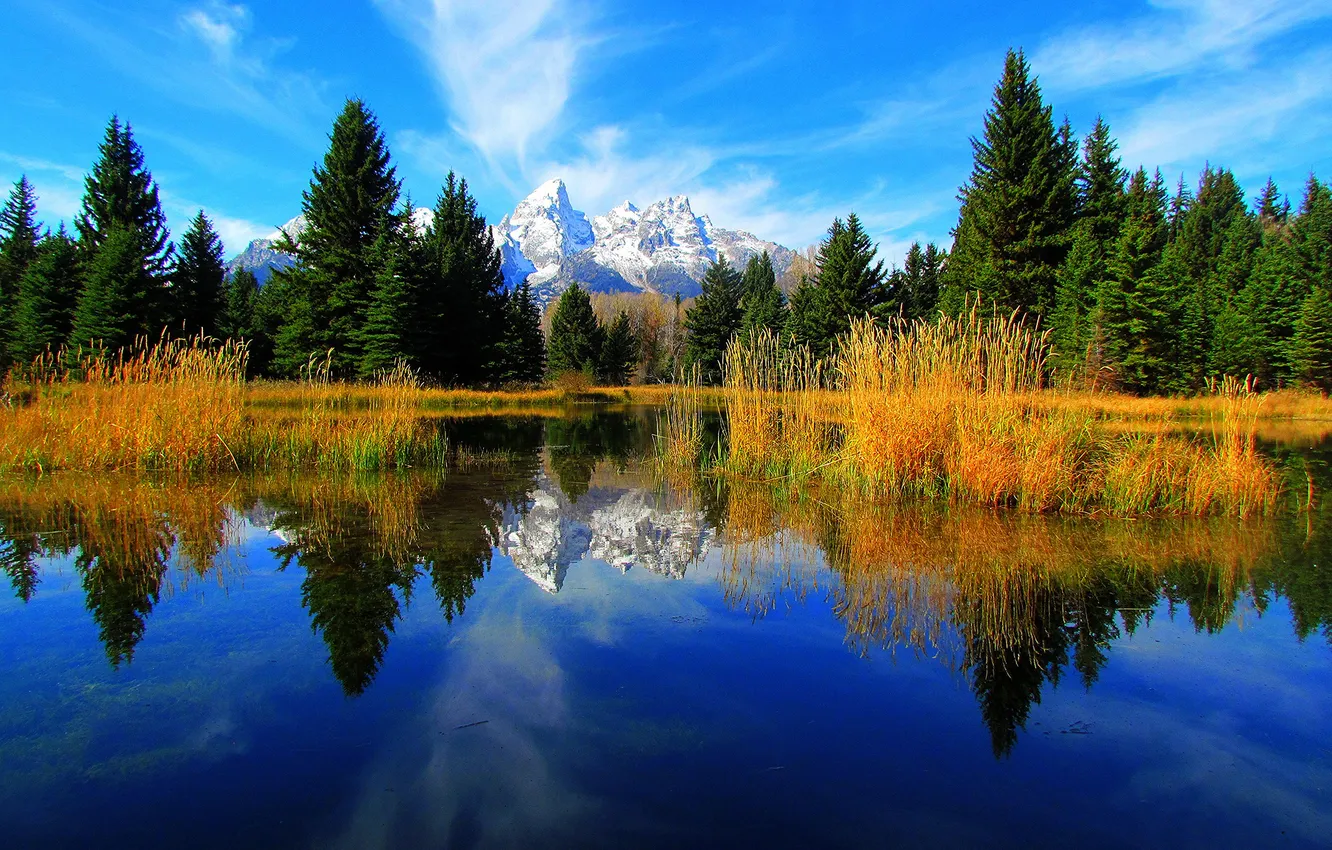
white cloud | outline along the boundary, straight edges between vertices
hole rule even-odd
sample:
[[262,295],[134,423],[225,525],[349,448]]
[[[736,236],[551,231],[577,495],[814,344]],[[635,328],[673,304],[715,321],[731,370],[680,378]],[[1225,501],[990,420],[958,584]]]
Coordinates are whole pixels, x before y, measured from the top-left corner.
[[450,108],[455,132],[477,148],[492,165],[503,170],[513,161],[520,167],[532,149],[539,147],[557,123],[570,96],[577,57],[586,42],[576,33],[574,11],[559,0],[515,0],[501,13],[487,0],[377,0],[378,6],[407,39],[417,46]]
[[233,59],[235,49],[241,41],[242,32],[249,27],[250,12],[245,6],[214,3],[207,7],[192,9],[180,15],[180,21],[187,30],[191,31],[210,48],[216,61],[226,63]]
[[316,139],[329,117],[324,101],[324,82],[308,72],[282,67],[277,60],[290,46],[290,40],[251,36],[252,16],[248,7],[212,2],[190,8],[165,22],[149,19],[133,8],[117,9],[115,21],[73,12],[54,2],[44,8],[70,34],[66,50],[81,49],[76,39],[98,51],[120,72],[188,107],[229,113],[304,144]]
[[1246,171],[1255,172],[1249,176],[1262,179],[1271,170],[1281,168],[1307,169],[1312,163],[1299,162],[1300,154],[1332,128],[1332,79],[1327,73],[1332,54],[1324,51],[1293,58],[1279,70],[1249,73],[1234,79],[1172,89],[1134,112],[1119,136],[1125,163],[1132,165],[1161,166],[1171,172],[1209,160],[1228,165],[1243,176]]
[[1323,0],[1155,0],[1152,11],[1128,22],[1089,27],[1065,32],[1046,42],[1032,55],[1032,65],[1046,87],[1055,90],[1090,89],[1178,76],[1209,67],[1232,69],[1250,66],[1260,45],[1311,21],[1332,16],[1332,6]]

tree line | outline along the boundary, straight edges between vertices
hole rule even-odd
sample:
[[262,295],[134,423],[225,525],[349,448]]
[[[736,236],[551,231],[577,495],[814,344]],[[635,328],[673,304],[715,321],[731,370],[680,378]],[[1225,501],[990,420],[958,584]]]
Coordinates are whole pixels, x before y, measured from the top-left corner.
[[119,346],[163,330],[248,339],[256,372],[294,378],[318,362],[340,378],[367,378],[402,359],[441,384],[536,382],[546,375],[575,370],[603,382],[674,379],[684,367],[716,383],[727,343],[765,329],[826,359],[855,318],[869,316],[884,323],[983,308],[1020,312],[1051,333],[1054,367],[1077,383],[1148,393],[1194,393],[1220,375],[1251,376],[1263,387],[1303,385],[1332,391],[1332,191],[1311,175],[1295,211],[1270,179],[1251,205],[1231,171],[1208,165],[1194,187],[1181,179],[1171,191],[1159,170],[1125,169],[1109,126],[1100,118],[1080,143],[1066,119],[1058,125],[1022,52],[1010,51],[973,150],[973,170],[959,191],[960,209],[950,249],[915,243],[899,268],[887,268],[857,215],[836,220],[791,289],[784,292],[766,253],[736,269],[722,256],[705,272],[700,295],[685,309],[614,313],[598,320],[583,286],[568,288],[552,311],[547,342],[539,307],[525,283],[507,292],[491,235],[464,180],[449,174],[425,228],[402,190],[376,117],[360,100],[349,100],[334,124],[327,151],[302,198],[305,231],[277,245],[298,259],[261,288],[247,271],[226,276],[220,240],[202,211],[193,219],[178,248],[170,240],[156,187],[128,126],[111,119],[72,231],[38,232],[33,187],[21,178],[0,213],[0,363],[21,362],[62,344]]
[[165,333],[248,340],[255,373],[294,378],[316,367],[337,378],[370,378],[402,360],[442,384],[538,382],[546,371],[540,309],[526,284],[507,292],[492,238],[465,181],[450,173],[439,195],[429,225],[419,229],[415,206],[402,193],[384,136],[373,113],[359,100],[348,100],[333,126],[329,148],[302,197],[305,228],[295,240],[287,234],[277,247],[296,256],[295,266],[276,272],[262,289],[248,270],[228,275],[219,236],[202,210],[193,218],[178,247],[171,241],[158,190],[129,125],[112,117],[89,176],[73,231],[41,229],[36,220],[36,192],[25,176],[19,179],[0,213],[0,364],[22,363],[60,346],[110,351]]
[[740,275],[720,260],[704,277],[703,292],[687,315],[687,360],[708,380],[719,381],[723,351],[730,340],[762,326],[826,359],[854,318],[869,316],[883,322],[959,313],[976,304],[988,310],[1018,311],[1050,332],[1054,367],[1079,385],[1110,387],[1141,394],[1197,392],[1220,375],[1250,376],[1264,388],[1299,385],[1332,391],[1332,190],[1311,175],[1295,213],[1270,179],[1250,206],[1232,171],[1208,165],[1193,188],[1182,180],[1170,192],[1160,171],[1124,168],[1108,124],[1100,118],[1080,145],[1067,120],[1057,125],[1022,52],[1010,50],[980,137],[972,139],[973,171],[959,192],[960,212],[951,250],[913,244],[901,268],[885,269],[857,216],[835,221],[786,305],[772,291],[757,259]]

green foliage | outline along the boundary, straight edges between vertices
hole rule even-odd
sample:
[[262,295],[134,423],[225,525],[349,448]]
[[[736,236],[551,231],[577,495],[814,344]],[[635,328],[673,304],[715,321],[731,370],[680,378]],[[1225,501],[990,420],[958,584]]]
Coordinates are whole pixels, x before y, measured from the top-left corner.
[[117,225],[112,227],[87,266],[83,286],[77,304],[70,341],[85,348],[100,343],[110,352],[132,343],[137,335],[150,333],[152,329],[145,326],[144,317],[155,314],[149,305],[153,286],[150,258],[145,256],[139,233]]
[[719,256],[705,273],[702,283],[702,291],[685,315],[684,325],[688,333],[685,350],[685,367],[690,370],[697,366],[703,382],[717,384],[721,379],[721,365],[724,352],[732,337],[740,330],[742,315],[740,305],[742,290],[742,276],[729,264],[724,256]]
[[931,317],[935,312],[939,303],[942,275],[948,255],[931,242],[923,248],[919,242],[915,242],[908,251],[902,270],[893,270],[888,282],[893,307],[906,319],[911,320]]
[[309,187],[303,194],[303,213],[307,224],[296,245],[279,246],[293,251],[299,263],[291,270],[274,273],[284,293],[285,314],[276,338],[275,367],[282,374],[295,376],[312,356],[321,357],[332,349],[334,371],[341,375],[355,374],[359,368],[361,333],[364,326],[377,271],[374,245],[396,206],[400,188],[383,133],[374,114],[358,99],[348,100],[333,125],[329,147],[321,166],[316,167]]
[[386,219],[372,248],[373,266],[376,272],[364,325],[357,330],[357,343],[361,353],[357,376],[367,379],[392,368],[400,361],[410,362],[415,293],[411,275],[414,268],[412,251],[415,241],[411,227],[410,208],[404,222]]
[[788,334],[794,342],[807,345],[817,357],[826,358],[831,354],[837,338],[848,331],[852,320],[870,315],[882,318],[895,311],[889,299],[888,274],[881,261],[875,261],[877,249],[853,212],[844,224],[840,219],[835,220],[820,248],[817,260],[818,274],[811,280],[802,281],[793,294],[787,328]]
[[19,361],[29,361],[48,348],[57,348],[69,338],[72,330],[75,308],[80,292],[77,246],[62,225],[54,235],[49,235],[39,244],[36,259],[28,266],[19,283],[18,300],[11,342],[11,355]]
[[1332,301],[1325,286],[1317,286],[1304,301],[1291,344],[1291,360],[1296,378],[1302,383],[1325,392],[1332,392]]
[[254,338],[256,334],[256,305],[259,295],[259,286],[255,275],[247,269],[239,269],[227,280],[224,307],[220,318],[218,334],[221,338],[237,340]]
[[603,383],[619,387],[628,383],[636,368],[639,357],[639,347],[628,314],[622,310],[605,334],[600,362],[600,377]]
[[1082,159],[1077,168],[1077,220],[1071,232],[1071,247],[1057,274],[1055,299],[1051,322],[1056,364],[1064,370],[1075,373],[1085,369],[1087,357],[1093,353],[1093,343],[1101,335],[1094,318],[1098,287],[1108,274],[1108,260],[1116,247],[1127,209],[1125,186],[1128,177],[1116,155],[1117,147],[1106,123],[1099,117],[1084,143]]
[[37,257],[39,236],[36,218],[36,194],[24,175],[16,183],[0,212],[0,374],[11,359],[16,357],[14,336],[17,331],[15,317],[20,304],[19,291],[24,274]]
[[420,293],[420,336],[418,340],[418,359],[424,371],[447,383],[472,384],[494,380],[503,372],[501,352],[504,335],[504,286],[500,257],[485,219],[478,213],[476,200],[469,193],[466,181],[449,172],[437,202],[433,222],[424,235],[424,259],[426,274]]
[[776,277],[769,254],[765,251],[759,256],[750,258],[742,275],[740,307],[741,311],[741,332],[748,337],[764,330],[779,334],[786,324],[786,301],[776,282]]
[[562,293],[553,316],[549,342],[547,368],[550,375],[556,376],[566,372],[581,372],[594,375],[599,364],[603,345],[603,332],[596,320],[588,293],[575,283]]
[[960,191],[962,205],[948,268],[947,285],[954,292],[948,300],[955,305],[964,300],[963,293],[976,292],[1001,306],[1043,314],[1054,307],[1057,271],[1064,262],[1077,209],[1075,160],[1077,147],[1067,123],[1057,128],[1023,53],[1010,51],[985,120],[983,138],[973,139],[974,165],[970,178]]
[[188,336],[202,332],[210,336],[217,334],[224,305],[226,271],[221,240],[204,212],[200,210],[183,236],[171,275],[172,326],[183,330]]
[[538,383],[546,373],[546,347],[544,335],[541,328],[541,311],[532,294],[529,284],[524,279],[505,300],[501,359],[502,369],[499,377],[502,382]]

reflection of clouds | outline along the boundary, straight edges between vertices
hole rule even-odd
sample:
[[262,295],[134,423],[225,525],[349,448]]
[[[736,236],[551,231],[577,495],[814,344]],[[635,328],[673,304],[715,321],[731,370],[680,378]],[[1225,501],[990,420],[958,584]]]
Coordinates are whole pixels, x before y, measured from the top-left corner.
[[[520,617],[493,610],[476,619],[451,649],[445,678],[434,691],[420,726],[405,733],[366,774],[348,825],[341,831],[337,846],[360,848],[396,846],[519,846],[537,835],[572,841],[579,826],[592,823],[600,804],[577,791],[572,778],[561,776],[552,753],[569,720],[564,673],[543,640],[525,627]],[[456,727],[480,721],[485,724],[460,729]]]

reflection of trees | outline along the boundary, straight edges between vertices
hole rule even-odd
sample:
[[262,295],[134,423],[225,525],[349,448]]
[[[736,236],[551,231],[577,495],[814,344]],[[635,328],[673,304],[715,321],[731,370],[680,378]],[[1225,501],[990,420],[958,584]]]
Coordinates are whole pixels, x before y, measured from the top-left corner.
[[173,550],[185,561],[198,564],[200,574],[212,567],[213,557],[224,544],[226,510],[219,506],[222,491],[215,486],[197,485],[184,491],[137,479],[113,476],[99,478],[59,477],[35,486],[16,484],[0,494],[0,560],[18,596],[26,601],[35,595],[39,581],[35,558],[74,554],[74,565],[85,593],[85,603],[96,624],[108,658],[114,667],[130,662],[146,630],[145,620],[163,593]]
[[[1056,687],[1071,666],[1083,686],[1090,689],[1107,663],[1111,642],[1145,622],[1162,599],[1171,613],[1183,609],[1198,630],[1212,633],[1230,622],[1245,591],[1257,599],[1270,592],[1286,594],[1296,615],[1296,631],[1303,635],[1317,622],[1327,631],[1327,583],[1313,566],[1316,548],[1329,545],[1316,538],[1304,543],[1302,556],[1274,522],[1194,521],[1090,521],[930,507],[874,507],[837,494],[793,495],[768,488],[732,486],[727,508],[724,592],[728,601],[761,617],[784,597],[799,599],[820,588],[819,560],[828,565],[831,581],[821,588],[846,628],[848,645],[859,653],[907,648],[923,656],[938,657],[969,678],[997,755],[1008,754],[1045,686]],[[1319,589],[1300,588],[1289,579],[1297,576]]]
[[[332,671],[348,695],[360,695],[371,684],[383,661],[391,635],[409,603],[417,580],[426,573],[447,621],[462,614],[480,579],[488,569],[504,505],[520,498],[531,488],[534,462],[512,462],[499,466],[483,464],[428,476],[367,478],[355,480],[296,480],[284,488],[272,488],[261,501],[278,512],[271,525],[286,541],[273,549],[286,567],[294,562],[307,572],[302,584],[302,602],[311,613],[312,627],[326,642]],[[515,469],[528,471],[525,480]]]
[[642,455],[651,449],[651,424],[646,417],[604,413],[592,413],[582,416],[547,420],[545,437],[552,474],[563,493],[573,503],[588,492],[593,472],[600,461],[608,460],[622,469],[632,458]]

